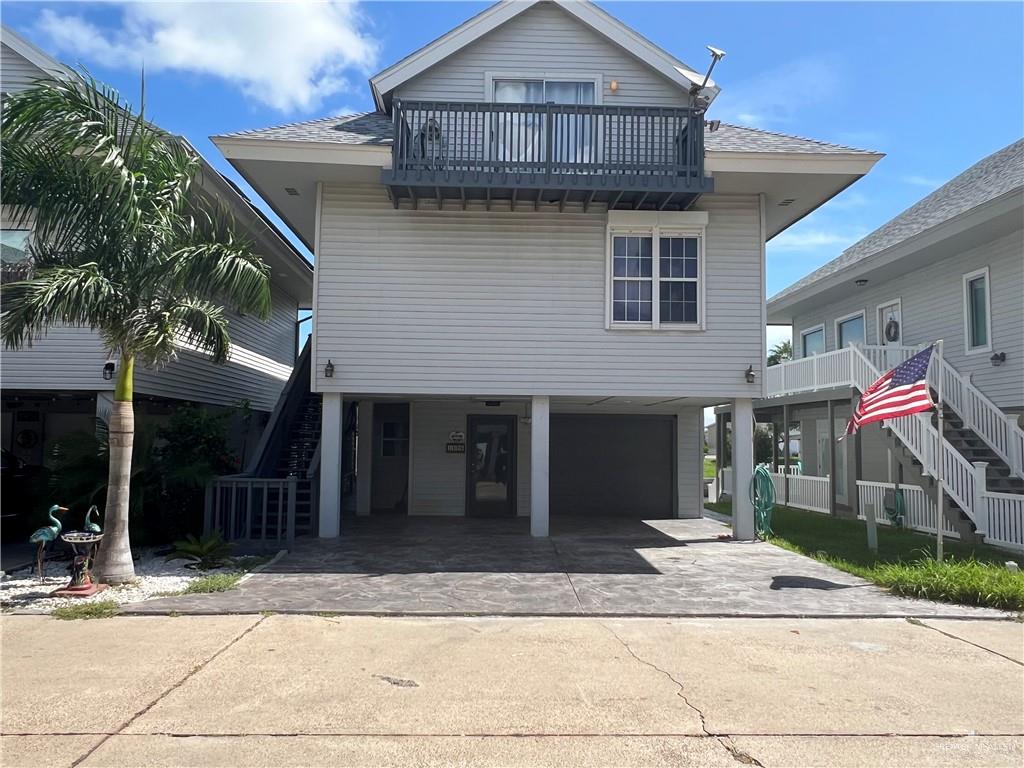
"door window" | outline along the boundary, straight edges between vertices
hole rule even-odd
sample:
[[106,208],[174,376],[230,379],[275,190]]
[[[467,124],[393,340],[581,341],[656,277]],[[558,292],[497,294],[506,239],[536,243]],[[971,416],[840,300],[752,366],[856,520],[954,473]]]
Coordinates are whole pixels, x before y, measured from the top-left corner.
[[901,305],[899,301],[879,307],[878,328],[879,344],[884,345],[891,345],[898,346],[902,344],[902,328]]
[[515,441],[515,416],[488,417],[470,417],[467,457],[467,477],[468,513],[472,515],[514,515]]
[[[494,127],[495,157],[506,162],[531,163],[545,162],[548,156],[544,140],[545,115],[540,112],[509,113],[498,112]],[[495,103],[577,105],[594,104],[596,99],[595,82],[589,81],[495,79],[494,84],[494,99]],[[589,158],[593,140],[594,118],[588,115],[554,114],[552,118],[552,160],[556,162],[582,162]]]
[[977,351],[987,351],[990,346],[990,334],[988,278],[988,269],[964,276],[966,327],[966,344],[968,352]]

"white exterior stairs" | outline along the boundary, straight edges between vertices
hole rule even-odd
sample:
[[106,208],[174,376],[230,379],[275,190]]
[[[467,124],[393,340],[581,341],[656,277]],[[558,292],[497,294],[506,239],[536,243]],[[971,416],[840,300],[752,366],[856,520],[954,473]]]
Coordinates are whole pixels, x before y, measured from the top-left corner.
[[[1014,417],[1004,413],[944,359],[941,366],[931,365],[928,381],[935,390],[940,376],[947,423],[940,441],[934,412],[884,421],[886,429],[919,468],[929,484],[934,484],[941,461],[947,516],[960,529],[950,502],[965,515],[975,533],[993,543],[1024,549],[1024,434]],[[768,367],[766,378],[768,398],[848,387],[863,392],[886,371],[902,362],[923,348],[860,345]]]

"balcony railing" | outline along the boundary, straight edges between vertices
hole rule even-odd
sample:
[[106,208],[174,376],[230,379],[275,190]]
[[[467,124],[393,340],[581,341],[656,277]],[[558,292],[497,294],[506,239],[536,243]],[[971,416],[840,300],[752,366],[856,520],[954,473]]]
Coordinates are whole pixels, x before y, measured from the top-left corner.
[[675,208],[688,206],[697,195],[712,190],[712,180],[704,175],[703,112],[687,108],[464,102],[395,101],[394,105],[393,166],[383,172],[383,180],[398,198],[418,198],[505,199],[539,202],[606,202],[609,206]]

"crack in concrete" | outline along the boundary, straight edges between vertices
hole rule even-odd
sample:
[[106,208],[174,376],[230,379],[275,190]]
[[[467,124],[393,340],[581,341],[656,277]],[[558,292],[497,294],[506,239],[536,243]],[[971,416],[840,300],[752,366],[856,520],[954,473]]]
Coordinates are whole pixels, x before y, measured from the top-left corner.
[[1008,656],[1002,653],[959,636],[930,625],[919,619],[910,617],[905,620],[910,624],[931,630],[943,635],[951,639],[957,640],[997,656],[1024,668],[1024,662]]
[[733,743],[730,736],[726,735],[718,738],[719,743],[728,751],[737,762],[748,765],[758,766],[764,768],[763,764],[748,753],[742,750]]
[[177,682],[164,691],[146,706],[134,714],[113,732],[105,735],[100,741],[84,754],[71,763],[71,768],[75,768],[86,760],[111,738],[120,734],[138,719],[146,714],[162,700],[179,688],[209,664],[233,646],[266,620],[267,616],[262,616],[259,619],[236,636],[205,660],[196,665],[190,670]]
[[712,733],[706,726],[705,715],[701,709],[697,707],[688,699],[682,682],[675,678],[671,673],[651,662],[638,656],[624,639],[609,626],[602,624],[605,629],[614,637],[630,655],[637,662],[655,670],[663,675],[678,687],[677,694],[690,709],[698,715],[702,731],[707,736],[717,736],[720,734]]

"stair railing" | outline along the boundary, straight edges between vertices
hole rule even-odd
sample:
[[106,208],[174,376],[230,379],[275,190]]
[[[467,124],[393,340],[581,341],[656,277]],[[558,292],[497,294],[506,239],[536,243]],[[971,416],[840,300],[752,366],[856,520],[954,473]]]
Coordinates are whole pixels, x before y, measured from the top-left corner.
[[[983,534],[984,517],[978,508],[978,500],[985,487],[984,469],[979,469],[969,461],[945,438],[940,439],[937,429],[932,425],[930,412],[885,421],[884,425],[906,446],[921,464],[925,474],[936,477],[940,460],[945,493],[974,521],[977,532]],[[844,350],[849,352],[851,385],[863,392],[882,375],[864,353],[865,349],[852,346]]]
[[1015,476],[1024,478],[1024,431],[1018,426],[1016,419],[1006,414],[987,397],[966,377],[960,374],[947,360],[942,359],[941,372],[938,367],[932,367],[929,374],[929,382],[934,389],[941,375],[943,399],[962,420],[965,426],[979,436],[1007,465]]

